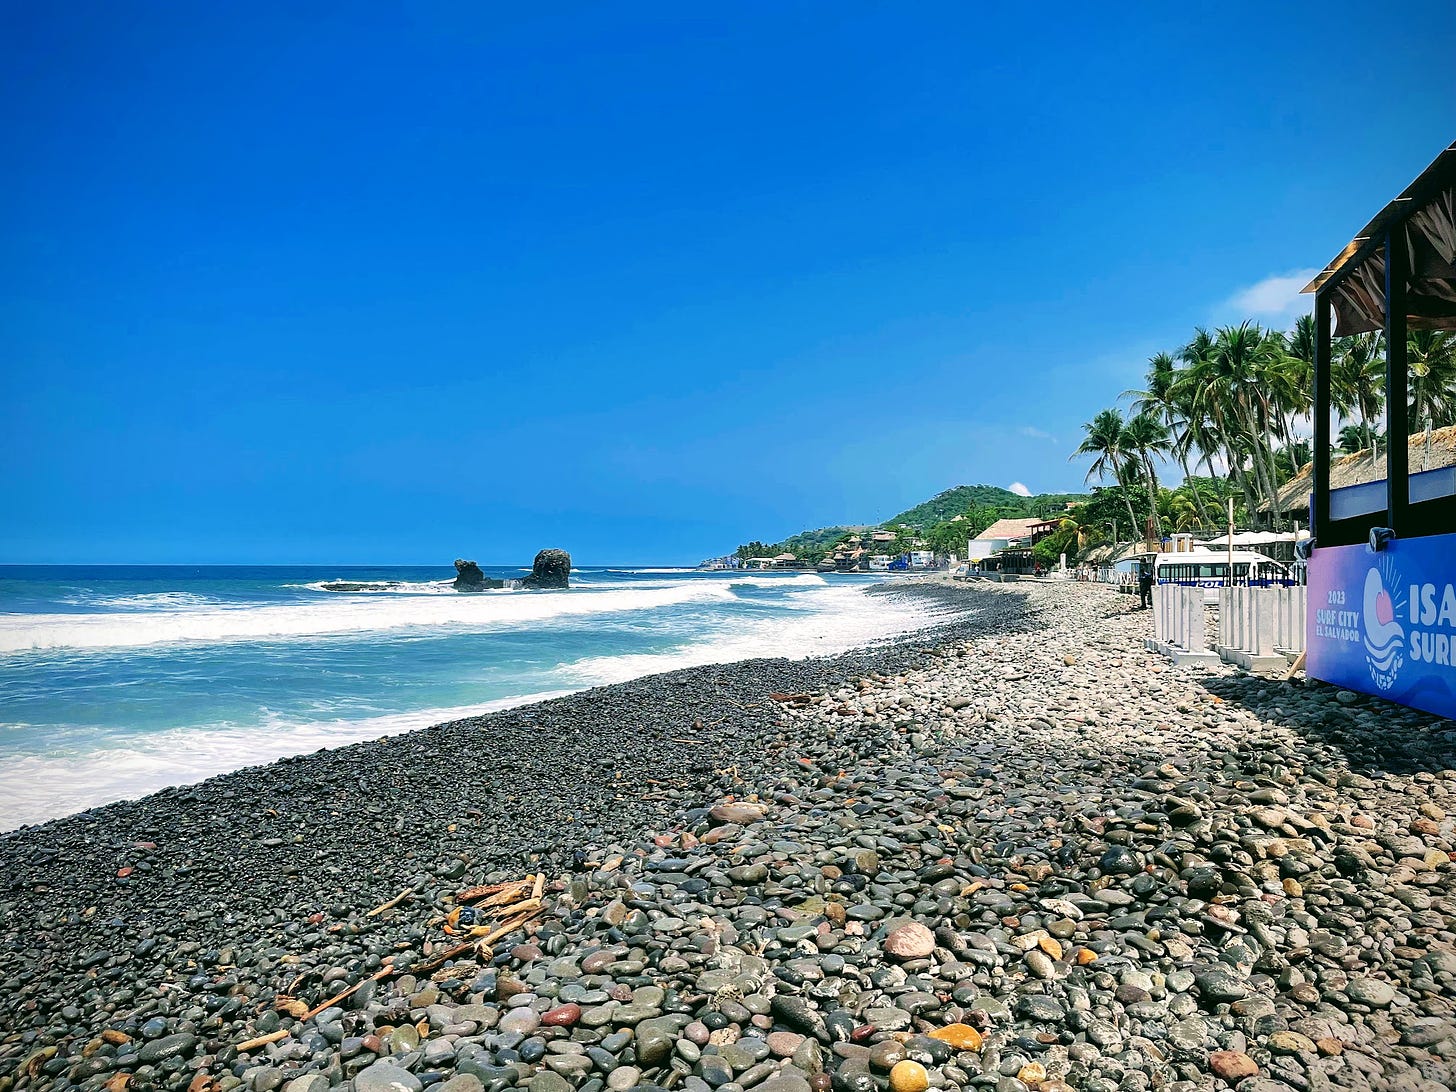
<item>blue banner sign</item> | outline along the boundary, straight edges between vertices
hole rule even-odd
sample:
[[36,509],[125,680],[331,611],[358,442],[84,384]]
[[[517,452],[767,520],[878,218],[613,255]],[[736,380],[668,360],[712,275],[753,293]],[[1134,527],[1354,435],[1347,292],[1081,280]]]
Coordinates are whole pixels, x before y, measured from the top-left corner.
[[1393,540],[1379,553],[1364,545],[1315,549],[1308,566],[1307,673],[1310,677],[1456,719],[1456,534]]

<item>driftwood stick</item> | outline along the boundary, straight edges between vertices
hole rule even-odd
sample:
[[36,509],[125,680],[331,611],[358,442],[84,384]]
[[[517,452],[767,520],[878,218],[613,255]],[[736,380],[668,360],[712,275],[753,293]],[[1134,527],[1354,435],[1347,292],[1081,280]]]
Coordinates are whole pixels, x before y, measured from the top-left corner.
[[476,902],[488,896],[505,896],[509,893],[517,892],[529,886],[531,880],[527,879],[472,887],[458,893],[455,897],[455,902],[463,904]]
[[539,902],[544,892],[545,881],[545,877],[544,873],[537,873],[532,890],[532,900]]
[[1284,681],[1290,681],[1299,670],[1303,669],[1305,665],[1307,652],[1301,651],[1284,676]]
[[411,886],[396,896],[375,908],[367,913],[365,917],[374,917],[398,905],[415,891],[415,887]]
[[410,969],[410,973],[420,973],[433,970],[452,958],[464,954],[473,948],[476,942],[472,940],[455,946],[440,954],[418,964]]
[[300,1019],[306,1021],[312,1019],[319,1013],[348,997],[366,982],[379,980],[397,972],[392,966],[386,966],[367,979],[363,979],[331,998],[321,1003],[308,1011]]
[[[518,919],[524,919],[539,913],[542,907],[540,900],[536,899],[531,899],[522,902],[504,912],[503,916],[507,918],[505,926]],[[489,933],[493,936],[502,926],[479,925],[472,928],[469,935],[479,936]]]
[[289,1036],[293,1033],[292,1029],[285,1029],[251,1039],[237,1045],[236,1049],[239,1053],[253,1050],[257,1048],[280,1040]]
[[522,928],[525,924],[543,912],[539,907],[521,916],[511,919],[486,935],[473,942],[476,947],[487,947],[503,937]]
[[477,910],[489,907],[495,907],[509,904],[519,900],[521,896],[530,887],[530,881],[526,880],[511,885],[510,887],[488,897],[476,904]]

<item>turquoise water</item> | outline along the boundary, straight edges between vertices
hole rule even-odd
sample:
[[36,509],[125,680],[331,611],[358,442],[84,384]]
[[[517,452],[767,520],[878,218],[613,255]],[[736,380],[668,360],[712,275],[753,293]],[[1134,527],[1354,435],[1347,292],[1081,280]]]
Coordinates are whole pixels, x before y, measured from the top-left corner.
[[[923,626],[930,616],[909,603],[865,595],[875,578],[795,573],[705,573],[675,569],[585,569],[573,572],[571,590],[458,593],[450,586],[454,568],[250,567],[0,567],[0,830],[292,754],[391,734],[544,697],[683,666],[760,656],[829,654]],[[378,585],[362,593],[327,590],[333,580]],[[518,579],[526,569],[495,567],[487,575]]]

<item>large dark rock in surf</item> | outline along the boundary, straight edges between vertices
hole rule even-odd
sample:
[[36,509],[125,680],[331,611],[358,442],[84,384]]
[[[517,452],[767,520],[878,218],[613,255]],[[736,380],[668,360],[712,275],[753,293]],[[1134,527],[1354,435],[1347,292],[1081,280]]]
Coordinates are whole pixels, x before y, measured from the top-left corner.
[[522,588],[553,589],[569,588],[569,574],[571,567],[571,559],[569,554],[559,549],[544,549],[537,554],[534,561],[532,573],[521,581]]
[[457,559],[454,564],[458,574],[453,585],[458,591],[478,591],[502,589],[505,585],[502,580],[486,577],[476,562],[472,560]]

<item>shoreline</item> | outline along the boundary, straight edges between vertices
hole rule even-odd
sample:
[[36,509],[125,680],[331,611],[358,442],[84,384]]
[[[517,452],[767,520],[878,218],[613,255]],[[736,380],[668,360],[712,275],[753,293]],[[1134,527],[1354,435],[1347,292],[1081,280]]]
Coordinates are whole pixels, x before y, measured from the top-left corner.
[[[902,1060],[921,1066],[930,1085],[1108,1089],[1193,1080],[1224,1065],[1254,1065],[1269,1087],[1363,1087],[1399,1073],[1452,1074],[1443,1044],[1454,1046],[1451,850],[1456,792],[1456,726],[1390,706],[1223,672],[1174,672],[1135,646],[1146,619],[1092,584],[957,586],[930,582],[884,590],[961,604],[967,616],[890,645],[817,661],[751,661],[686,669],[240,772],[0,836],[0,1028],[0,1090],[32,1059],[40,1087],[97,1087],[124,1071],[135,1089],[183,1086],[204,1070],[219,1088],[399,1087],[577,1089],[760,1087],[765,1092],[806,1092],[826,1069],[839,1092],[872,1092]],[[391,965],[407,968],[443,951],[437,920],[464,886],[530,874],[545,875],[543,915],[452,975],[395,974],[302,1021],[279,994],[315,1004]],[[1390,926],[1347,898],[1357,875],[1363,903],[1413,916],[1395,949]],[[1326,943],[1321,920],[1356,905],[1343,945]],[[235,1045],[276,1029],[290,1032],[239,1057]],[[961,1046],[925,1034],[955,1025]],[[1371,1055],[1394,1016],[1396,1041]],[[366,914],[410,887],[397,909]],[[729,797],[755,806],[712,814]]]
[[[804,594],[758,588],[781,578],[745,577],[745,587],[619,579],[620,586],[530,596],[530,607],[503,607],[467,596],[362,597],[340,607],[314,605],[325,597],[304,590],[271,604],[249,584],[217,591],[202,581],[191,598],[218,597],[195,609],[162,609],[163,624],[153,628],[145,612],[86,615],[116,648],[67,647],[0,657],[18,673],[2,688],[16,724],[30,724],[5,740],[9,797],[0,801],[0,831],[27,826],[286,757],[402,733],[680,667],[763,656],[824,656],[927,625],[925,610],[876,607],[863,586],[836,588],[816,577],[788,580],[817,585]],[[360,630],[271,645],[261,634],[325,624]],[[179,626],[197,638],[148,645],[136,636],[164,637]],[[91,701],[72,719],[67,704],[71,693]],[[245,610],[223,609],[231,597],[255,602]],[[328,673],[344,672],[336,692]],[[553,635],[565,631],[559,655]],[[215,671],[215,684],[198,683]],[[459,670],[440,667],[449,658]]]

